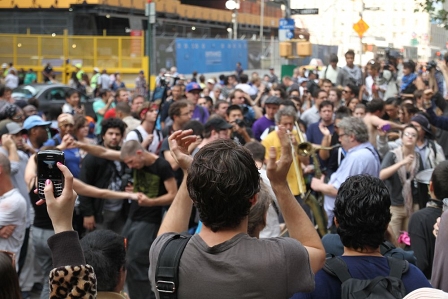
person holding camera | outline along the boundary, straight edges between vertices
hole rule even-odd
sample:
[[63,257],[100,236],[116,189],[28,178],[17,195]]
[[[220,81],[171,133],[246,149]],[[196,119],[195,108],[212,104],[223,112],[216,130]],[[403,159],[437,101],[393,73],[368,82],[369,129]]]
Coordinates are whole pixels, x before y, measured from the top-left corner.
[[388,99],[388,98],[397,96],[399,91],[398,86],[398,73],[397,68],[398,62],[397,57],[398,59],[398,54],[396,51],[392,51],[386,50],[386,61],[381,65],[380,75],[376,79],[376,84],[378,87],[379,92],[383,94],[383,99]]
[[[97,229],[109,229],[120,235],[126,219],[124,212],[127,201],[121,200],[105,200],[88,196],[79,196],[80,203],[79,207],[83,220],[83,226],[88,232]],[[128,180],[124,180],[126,165],[118,161],[111,161],[104,158],[98,158],[88,153],[82,163],[80,176],[80,180],[88,184],[99,188],[117,191],[123,191],[128,184]],[[117,118],[110,118],[103,121],[101,130],[102,146],[109,149],[118,150],[121,143],[126,126],[124,122]]]
[[244,121],[243,114],[243,109],[238,105],[231,105],[227,110],[226,115],[227,113],[227,119],[228,123],[232,125],[232,132],[230,138],[239,144],[243,145],[248,142],[252,141],[253,136],[253,132],[251,128],[247,126],[246,122]]

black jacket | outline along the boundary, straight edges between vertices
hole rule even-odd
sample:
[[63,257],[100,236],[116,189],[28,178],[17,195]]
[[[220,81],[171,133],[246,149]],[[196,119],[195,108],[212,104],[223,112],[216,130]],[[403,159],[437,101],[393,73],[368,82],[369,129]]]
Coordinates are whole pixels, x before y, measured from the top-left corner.
[[[114,161],[96,157],[89,154],[83,159],[80,174],[80,180],[90,185],[103,189],[108,189],[113,173],[116,172]],[[95,215],[95,222],[102,223],[103,219],[102,214],[104,203],[104,199],[84,196],[80,196],[79,199],[80,202],[79,209],[81,216],[85,217]],[[123,176],[126,165],[122,163],[122,172],[118,175]]]

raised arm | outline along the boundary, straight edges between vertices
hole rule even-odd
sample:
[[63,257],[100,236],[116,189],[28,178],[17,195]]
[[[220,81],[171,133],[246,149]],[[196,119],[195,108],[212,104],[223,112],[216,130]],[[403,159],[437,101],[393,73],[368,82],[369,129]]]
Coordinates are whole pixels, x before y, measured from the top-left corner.
[[120,200],[128,198],[128,199],[137,200],[137,193],[117,191],[113,191],[108,189],[103,189],[92,186],[85,183],[80,180],[75,178],[73,184],[73,188],[79,195],[86,196],[94,198],[100,198],[105,199]]
[[319,236],[310,220],[305,212],[299,204],[293,195],[286,180],[286,177],[292,162],[292,156],[290,144],[286,130],[283,126],[279,126],[278,136],[280,137],[282,151],[280,160],[276,162],[276,151],[275,147],[269,147],[269,158],[267,166],[267,174],[274,192],[278,201],[279,207],[282,213],[289,231],[290,237],[295,239],[302,243],[308,252],[310,260],[310,264],[313,271],[315,273],[322,268],[325,261],[325,251]]
[[188,175],[187,170],[191,164],[193,159],[188,152],[188,146],[192,143],[196,141],[197,137],[190,135],[194,132],[191,130],[184,131],[178,131],[172,134],[169,138],[170,150],[173,156],[176,161],[184,171],[184,175],[182,183],[164,219],[163,220],[159,230],[158,235],[161,235],[168,232],[182,232],[187,230],[192,208],[192,201],[186,187],[186,180]]
[[94,156],[110,160],[121,161],[120,152],[120,151],[108,149],[102,146],[89,144],[88,143],[80,142],[76,140],[71,136],[68,135],[68,134],[64,136],[63,141],[62,143],[66,143],[67,144],[67,148],[79,148]]

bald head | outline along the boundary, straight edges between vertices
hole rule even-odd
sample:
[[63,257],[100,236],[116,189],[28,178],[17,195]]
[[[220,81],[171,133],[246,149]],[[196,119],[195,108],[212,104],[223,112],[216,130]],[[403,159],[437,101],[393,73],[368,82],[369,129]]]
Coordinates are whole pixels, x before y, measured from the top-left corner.
[[125,142],[121,149],[121,159],[123,160],[129,157],[136,155],[137,151],[144,151],[144,149],[140,142],[139,142],[136,140],[130,140],[126,142]]

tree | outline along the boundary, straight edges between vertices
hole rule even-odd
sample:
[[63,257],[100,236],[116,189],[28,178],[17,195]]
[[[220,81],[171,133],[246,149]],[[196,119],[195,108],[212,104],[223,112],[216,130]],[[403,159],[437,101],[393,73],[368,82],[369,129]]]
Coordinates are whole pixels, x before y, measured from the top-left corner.
[[432,23],[438,24],[446,29],[448,29],[448,10],[447,12],[444,8],[443,10],[443,4],[444,4],[446,0],[415,0],[417,7],[414,12],[425,12],[429,13],[431,20]]

